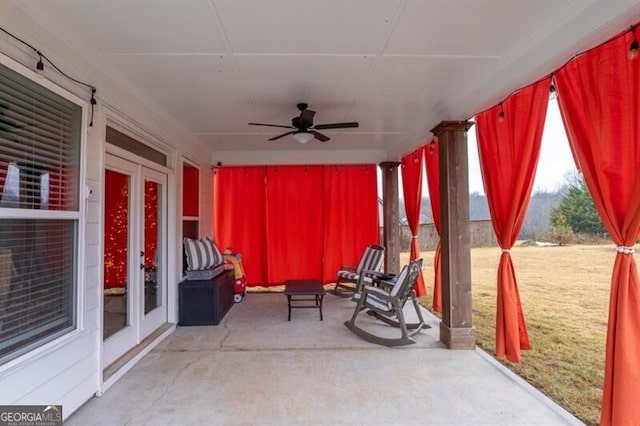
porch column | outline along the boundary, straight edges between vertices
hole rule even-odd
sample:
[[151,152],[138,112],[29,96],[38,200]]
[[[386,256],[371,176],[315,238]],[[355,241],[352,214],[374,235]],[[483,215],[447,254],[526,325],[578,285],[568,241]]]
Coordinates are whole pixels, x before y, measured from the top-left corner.
[[433,134],[439,138],[439,161],[441,230],[442,264],[442,320],[440,326],[440,341],[451,349],[475,349],[476,334],[472,324],[471,272],[470,253],[469,216],[468,165],[467,142],[466,134],[472,123],[467,121],[443,121],[432,130]]
[[385,272],[395,274],[399,273],[400,257],[400,246],[399,239],[400,235],[399,216],[398,167],[401,162],[383,162],[379,164],[382,172],[383,198],[383,244],[385,248],[384,267]]

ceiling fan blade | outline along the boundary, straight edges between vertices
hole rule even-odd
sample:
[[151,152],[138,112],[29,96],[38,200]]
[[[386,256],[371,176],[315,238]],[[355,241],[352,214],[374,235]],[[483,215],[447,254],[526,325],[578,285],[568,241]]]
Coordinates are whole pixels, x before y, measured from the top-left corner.
[[330,138],[314,130],[309,131],[309,133],[312,133],[315,137],[315,138],[322,142],[326,142],[326,141],[330,140]]
[[272,127],[285,128],[289,129],[293,127],[292,126],[282,125],[269,124],[259,123],[247,123],[250,125],[265,126]]
[[356,128],[359,126],[358,122],[343,122],[345,123],[340,123],[322,124],[314,126],[314,129],[318,130],[329,129],[351,128]]
[[297,131],[291,131],[284,133],[277,136],[273,137],[267,140],[269,141],[273,141],[279,139],[288,135],[290,135],[296,132]]

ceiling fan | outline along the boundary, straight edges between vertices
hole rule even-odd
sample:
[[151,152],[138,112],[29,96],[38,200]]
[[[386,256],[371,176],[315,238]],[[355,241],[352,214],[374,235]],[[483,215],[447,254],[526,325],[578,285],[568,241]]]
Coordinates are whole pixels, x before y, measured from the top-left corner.
[[285,125],[254,123],[247,123],[251,125],[274,127],[290,129],[294,129],[269,139],[270,142],[284,137],[291,134],[296,141],[303,144],[314,138],[324,143],[331,139],[317,130],[329,129],[358,128],[358,122],[350,122],[323,124],[314,125],[313,119],[316,112],[306,108],[309,106],[305,103],[298,103],[297,107],[300,111],[300,115],[291,119],[291,126]]

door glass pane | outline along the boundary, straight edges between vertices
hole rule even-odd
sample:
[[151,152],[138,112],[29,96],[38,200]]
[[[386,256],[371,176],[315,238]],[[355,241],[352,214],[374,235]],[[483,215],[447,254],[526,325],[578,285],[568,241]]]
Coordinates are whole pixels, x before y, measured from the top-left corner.
[[162,274],[157,273],[162,270],[160,263],[162,259],[160,248],[161,246],[161,228],[162,219],[161,215],[162,195],[162,187],[159,183],[148,180],[145,180],[144,185],[144,269],[145,273],[144,280],[144,310],[145,314],[149,313],[161,304],[161,294],[160,290],[162,287],[160,281]]
[[128,257],[130,214],[129,204],[130,190],[130,176],[106,169],[105,174],[105,218],[104,241],[104,318],[103,337],[107,338],[119,330],[127,326],[129,322],[127,297],[128,289]]

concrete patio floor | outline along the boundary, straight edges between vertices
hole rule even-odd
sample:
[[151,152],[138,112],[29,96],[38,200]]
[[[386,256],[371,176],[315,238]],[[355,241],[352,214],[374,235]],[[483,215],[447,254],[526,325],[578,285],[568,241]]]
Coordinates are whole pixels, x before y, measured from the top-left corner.
[[[281,294],[253,294],[248,295],[242,303],[234,305],[221,324],[216,326],[180,327],[148,354],[101,397],[90,400],[67,420],[67,425],[122,424],[181,425],[186,424],[429,424],[554,425],[582,423],[480,350],[450,351],[439,342],[438,318],[422,310],[431,328],[417,335],[417,344],[396,348],[388,348],[368,343],[350,332],[342,323],[353,314],[354,302],[329,294],[325,297],[324,319],[321,323],[317,309],[293,309],[291,322],[287,321],[286,298]],[[384,333],[390,328],[365,315],[361,315],[363,324],[371,330]]]

